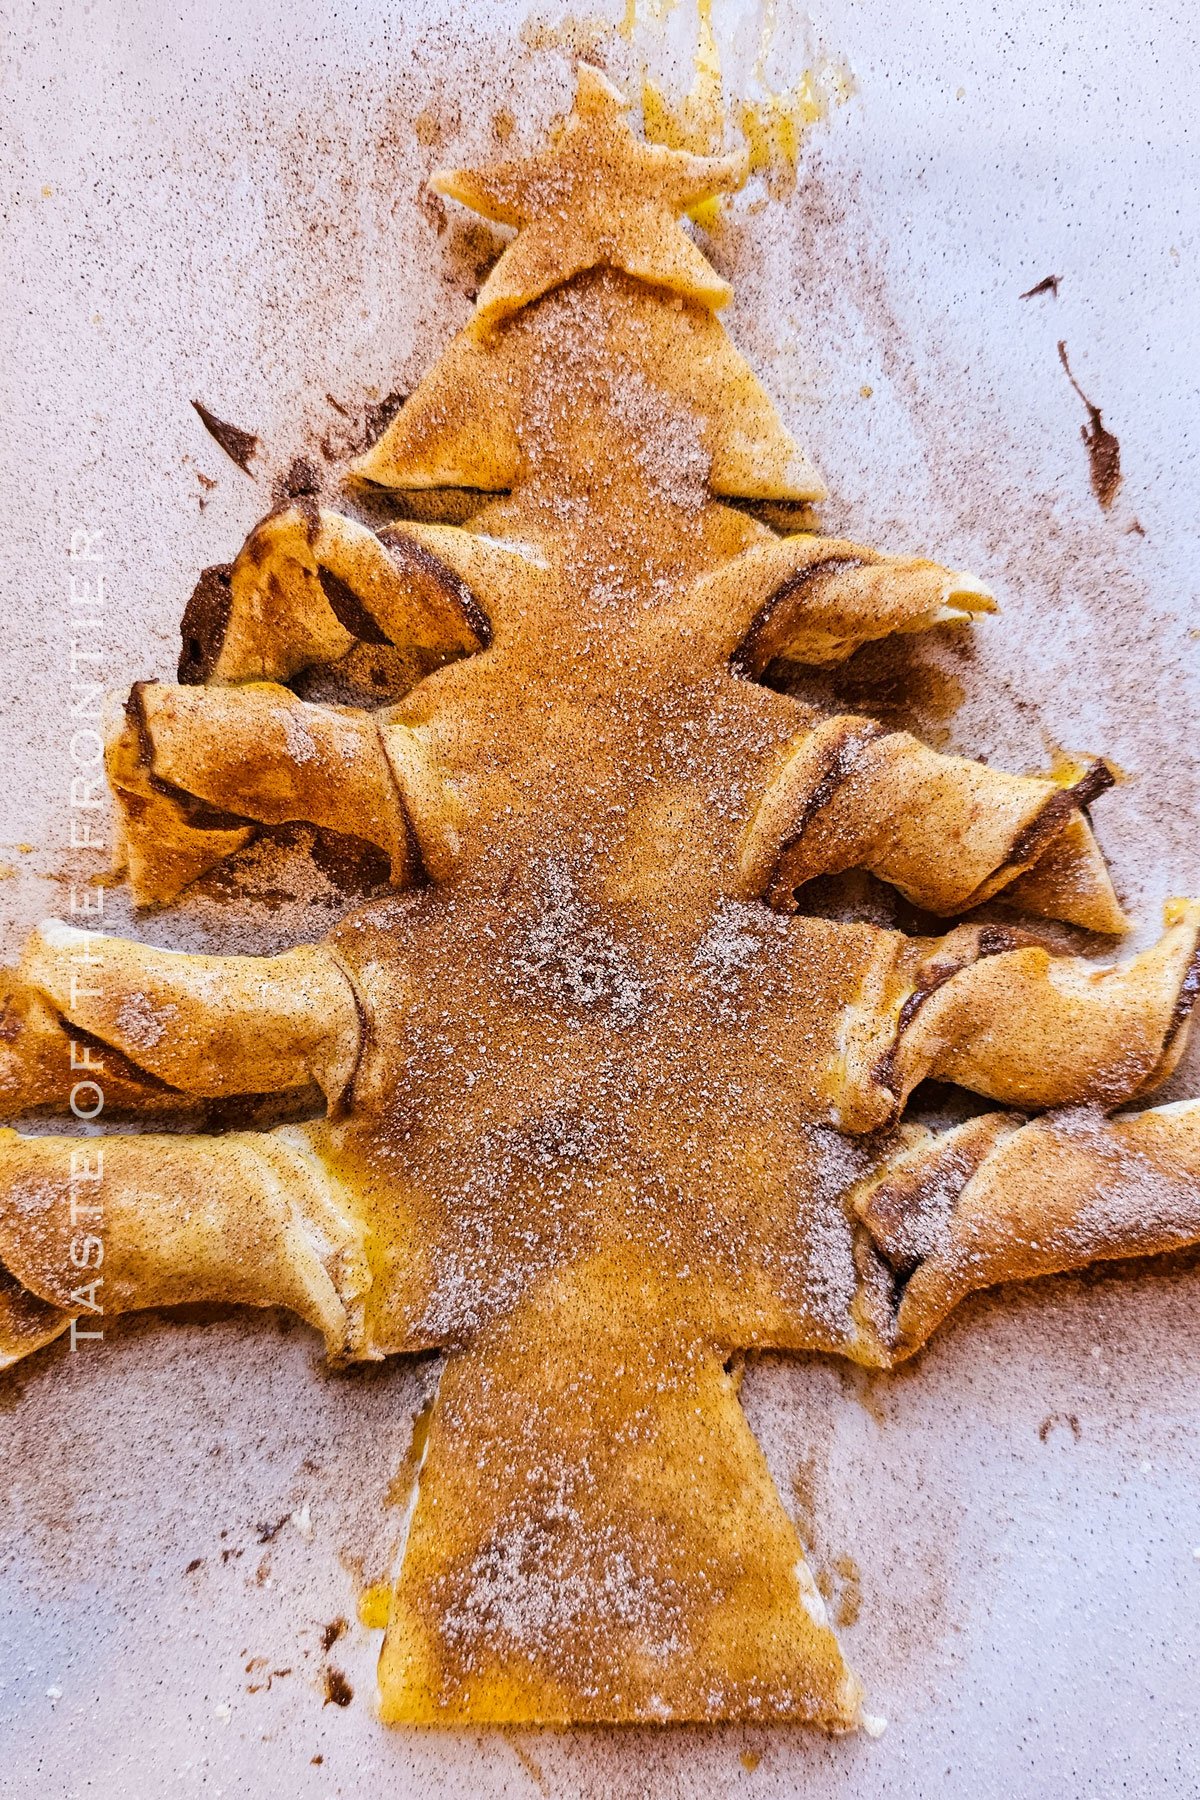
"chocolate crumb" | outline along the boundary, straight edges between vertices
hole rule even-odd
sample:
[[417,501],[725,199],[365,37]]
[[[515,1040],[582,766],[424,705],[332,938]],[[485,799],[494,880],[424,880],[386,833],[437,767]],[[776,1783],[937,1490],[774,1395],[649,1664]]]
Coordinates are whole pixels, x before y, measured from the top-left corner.
[[260,441],[257,435],[220,419],[197,400],[193,399],[192,405],[208,432],[225,452],[245,473],[250,474],[249,463],[258,450]]
[[1057,275],[1049,275],[1020,295],[1023,301],[1049,292],[1057,299],[1061,277]]
[[316,496],[320,490],[320,476],[314,464],[306,458],[298,457],[293,460],[284,476],[276,483],[275,494],[277,502],[282,502]]
[[1104,510],[1111,508],[1122,479],[1120,464],[1118,438],[1104,427],[1100,410],[1084,394],[1070,369],[1065,342],[1060,340],[1057,347],[1060,361],[1074,390],[1087,409],[1090,422],[1081,428],[1081,436],[1089,455],[1091,486]]
[[364,413],[362,450],[370,449],[397,415],[407,400],[407,394],[396,391],[392,391],[380,401],[368,404]]
[[217,663],[228,627],[232,608],[231,564],[211,566],[203,571],[185,608],[180,627],[182,646],[178,667],[178,681],[186,685],[202,685],[208,681]]
[[200,1568],[203,1564],[204,1558],[198,1557],[191,1560],[184,1570],[186,1575],[190,1575]]
[[261,1544],[266,1544],[274,1539],[287,1521],[290,1515],[286,1513],[273,1523],[260,1522],[257,1529],[258,1533],[257,1541]]
[[325,1689],[325,1705],[332,1704],[344,1708],[349,1706],[353,1699],[353,1691],[344,1674],[336,1669],[330,1668],[325,1671],[324,1681]]
[[1083,1436],[1078,1418],[1074,1413],[1065,1415],[1059,1414],[1050,1414],[1042,1421],[1038,1431],[1039,1440],[1043,1443],[1047,1442],[1050,1434],[1056,1425],[1066,1424],[1076,1442]]
[[322,1648],[327,1653],[348,1629],[348,1620],[344,1617],[339,1617],[325,1625],[322,1634]]

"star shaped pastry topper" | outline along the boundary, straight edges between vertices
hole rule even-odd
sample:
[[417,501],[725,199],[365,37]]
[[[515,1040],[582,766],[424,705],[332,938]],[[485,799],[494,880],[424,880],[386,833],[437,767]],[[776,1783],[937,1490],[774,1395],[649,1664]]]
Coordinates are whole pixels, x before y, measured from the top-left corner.
[[612,266],[646,282],[668,287],[711,309],[726,305],[732,292],[678,223],[681,214],[702,201],[742,186],[748,169],[745,152],[710,158],[643,142],[634,136],[625,116],[630,104],[596,67],[580,63],[574,108],[555,130],[545,151],[472,170],[440,171],[432,177],[433,188],[495,221],[518,228],[518,235],[496,264],[478,297],[477,317],[496,320],[511,314],[574,275],[596,266]]

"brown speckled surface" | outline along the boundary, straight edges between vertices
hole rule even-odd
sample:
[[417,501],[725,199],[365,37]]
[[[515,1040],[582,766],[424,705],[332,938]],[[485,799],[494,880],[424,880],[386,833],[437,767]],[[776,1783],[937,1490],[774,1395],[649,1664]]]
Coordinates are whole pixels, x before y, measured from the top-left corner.
[[[135,1324],[75,1357],[53,1350],[0,1382],[0,1753],[14,1796],[467,1794],[945,1796],[1194,1794],[1200,1637],[1196,1271],[1186,1260],[1136,1275],[1115,1271],[977,1300],[899,1377],[779,1360],[750,1369],[742,1399],[819,1568],[862,1601],[844,1642],[889,1730],[877,1743],[743,1729],[423,1736],[382,1730],[369,1708],[377,1637],[356,1625],[323,1643],[386,1561],[402,1508],[386,1505],[432,1365],[330,1377],[302,1329],[237,1318]],[[1021,768],[1041,765],[1049,745],[1110,753],[1131,778],[1097,806],[1096,822],[1126,901],[1152,931],[1163,894],[1198,890],[1195,601],[1197,149],[1185,126],[1200,57],[1181,10],[1101,3],[948,19],[937,6],[906,3],[875,24],[838,0],[817,14],[824,44],[854,67],[860,94],[813,135],[798,195],[765,212],[741,207],[712,252],[738,285],[730,326],[828,478],[828,528],[979,571],[1004,607],[964,655],[949,642],[921,650],[910,672],[955,746]],[[7,213],[9,350],[0,420],[6,491],[0,856],[7,954],[58,897],[67,859],[66,549],[71,529],[104,527],[111,556],[104,675],[111,685],[172,672],[179,615],[199,567],[228,559],[294,457],[349,443],[366,407],[410,386],[464,316],[488,236],[417,193],[430,166],[480,153],[501,106],[532,132],[569,96],[566,57],[521,46],[518,7],[217,4],[186,20],[105,2],[16,8],[1,127],[15,173]],[[214,904],[136,929],[180,945],[262,948],[317,929],[302,907],[237,924]],[[1124,482],[1108,512],[1098,506],[1058,345],[1119,443]],[[250,479],[224,457],[190,408],[194,398],[263,440]],[[745,61],[758,42],[752,10],[716,1],[718,23]],[[1170,1092],[1197,1091],[1196,1056]],[[1053,270],[1060,292],[1019,297]]]

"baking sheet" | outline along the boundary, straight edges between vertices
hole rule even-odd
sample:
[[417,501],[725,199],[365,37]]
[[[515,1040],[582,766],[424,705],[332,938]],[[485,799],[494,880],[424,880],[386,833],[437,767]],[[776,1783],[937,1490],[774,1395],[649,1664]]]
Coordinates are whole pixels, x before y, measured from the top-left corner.
[[[55,1349],[0,1381],[0,1784],[13,1796],[535,1795],[1088,1796],[1196,1794],[1200,1631],[1198,1270],[1186,1260],[1001,1292],[968,1304],[914,1366],[887,1380],[813,1361],[767,1359],[747,1372],[744,1404],[819,1566],[860,1602],[844,1641],[888,1730],[878,1742],[754,1728],[423,1734],[383,1730],[370,1711],[377,1637],[354,1621],[359,1588],[386,1567],[397,1516],[383,1503],[433,1372],[428,1364],[331,1377],[302,1329],[248,1318],[136,1322],[74,1355]],[[822,54],[852,69],[856,94],[810,131],[796,193],[763,210],[741,203],[713,249],[738,286],[729,327],[830,482],[829,529],[985,574],[1004,610],[977,630],[969,659],[934,644],[913,662],[918,711],[954,747],[1027,769],[1058,747],[1111,753],[1129,778],[1096,809],[1099,834],[1145,937],[1168,894],[1200,891],[1196,743],[1198,262],[1195,27],[1167,1],[947,8],[920,0],[874,9],[832,0],[810,19],[779,8],[772,57],[782,82]],[[570,45],[606,48],[592,18],[479,3],[214,0],[181,16],[138,0],[18,4],[11,8],[1,124],[9,184],[0,451],[4,467],[0,902],[9,957],[35,918],[60,908],[69,854],[68,579],[71,532],[102,530],[110,597],[100,644],[107,683],[172,675],[180,610],[200,567],[230,558],[291,459],[350,429],[342,416],[412,385],[467,314],[486,241],[418,198],[431,167],[485,153],[500,107],[532,135],[570,98]],[[213,907],[129,928],[179,945],[262,948],[317,927],[302,909],[244,923]],[[1119,439],[1124,483],[1109,513],[1098,507],[1080,434],[1089,417],[1059,363],[1060,339],[1080,386]],[[730,86],[750,78],[765,21],[753,8],[715,1]],[[257,480],[224,460],[190,409],[192,397],[262,436]],[[681,11],[640,42],[668,81],[684,79],[692,26]],[[329,1702],[332,1669],[354,1693],[348,1707]],[[1197,1091],[1196,1057],[1170,1092]],[[1059,292],[1019,297],[1051,274]]]

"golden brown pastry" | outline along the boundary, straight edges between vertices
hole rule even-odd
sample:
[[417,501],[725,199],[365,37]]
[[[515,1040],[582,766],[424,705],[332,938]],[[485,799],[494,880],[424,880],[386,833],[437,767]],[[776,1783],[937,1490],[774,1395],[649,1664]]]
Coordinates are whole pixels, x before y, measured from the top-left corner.
[[[385,1719],[445,1725],[613,1720],[799,1720],[845,1732],[867,1718],[803,1553],[738,1405],[729,1359],[747,1348],[824,1351],[883,1369],[914,1351],[972,1288],[1200,1239],[1197,1105],[1106,1118],[1165,1078],[1181,1054],[1199,978],[1200,905],[1173,901],[1159,943],[1111,966],[1053,951],[1016,911],[1116,934],[1126,926],[1088,816],[1111,776],[1102,761],[1054,777],[996,771],[858,715],[826,716],[765,682],[776,659],[830,664],[873,639],[992,609],[980,582],[935,564],[764,524],[755,507],[788,525],[824,488],[714,314],[729,292],[677,221],[685,208],[735,182],[740,165],[639,145],[605,79],[584,69],[575,110],[542,153],[443,179],[442,190],[517,228],[470,322],[352,474],[377,489],[424,493],[446,524],[401,520],[377,533],[320,505],[302,483],[225,568],[205,572],[184,619],[179,685],[138,683],[113,723],[108,764],[120,822],[118,857],[139,903],[165,904],[272,832],[299,827],[370,854],[376,893],[324,939],[269,958],[182,956],[53,925],[38,931],[6,987],[0,1073],[8,1114],[72,1105],[79,1054],[116,1104],[147,1113],[275,1095],[311,1116],[275,1130],[0,1141],[0,1359],[15,1360],[91,1316],[202,1298],[291,1307],[344,1359],[441,1348],[447,1356],[379,1670]],[[866,870],[937,922],[916,930],[806,911],[813,881]],[[1044,1118],[997,1110],[939,1137],[901,1119],[909,1094],[930,1075]],[[377,705],[321,699],[319,684],[366,674]]]

